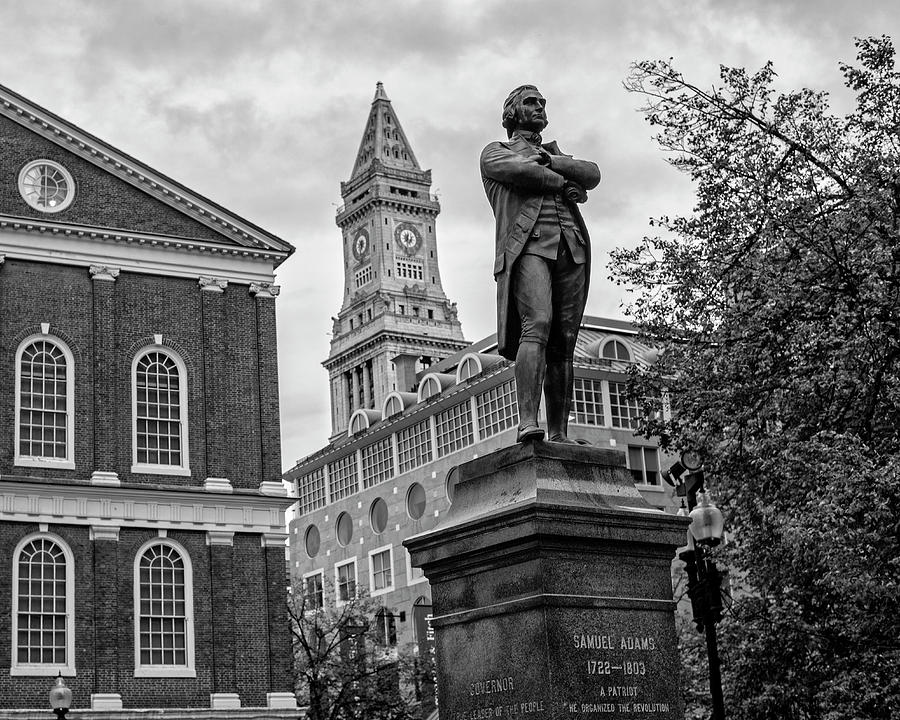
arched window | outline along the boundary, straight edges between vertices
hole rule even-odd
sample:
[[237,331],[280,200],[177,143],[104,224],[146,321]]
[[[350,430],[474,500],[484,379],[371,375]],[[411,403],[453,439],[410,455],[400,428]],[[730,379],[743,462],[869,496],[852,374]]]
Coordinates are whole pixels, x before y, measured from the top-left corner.
[[482,369],[481,364],[476,354],[468,354],[463,359],[457,369],[457,382],[463,382],[481,373]]
[[387,418],[397,414],[402,413],[404,408],[402,399],[396,394],[391,394],[386,399],[383,407],[382,416],[383,418]]
[[133,413],[133,463],[132,472],[146,472],[160,474],[189,475],[188,448],[187,395],[186,369],[180,358],[169,349],[148,348],[137,355],[133,364],[132,383]]
[[13,555],[12,648],[10,675],[51,675],[57,672],[74,676],[74,559],[71,551],[64,541],[52,534],[27,535],[18,545]]
[[441,386],[438,379],[431,374],[422,380],[419,390],[419,397],[420,401],[425,400],[433,396],[441,394]]
[[48,466],[74,469],[74,359],[68,347],[58,339],[43,335],[27,337],[20,345],[16,353],[15,430],[15,464],[26,466]]
[[442,393],[446,389],[457,383],[457,376],[454,374],[430,372],[421,379],[418,389],[418,401],[421,402]]
[[361,408],[353,412],[350,418],[348,428],[348,436],[351,437],[367,430],[382,419],[382,412],[369,408]]
[[154,539],[141,548],[136,557],[134,574],[135,644],[135,677],[194,677],[192,569],[189,557],[182,548],[170,540]]
[[631,361],[631,356],[629,350],[623,342],[613,339],[605,343],[602,349],[601,356],[603,358],[618,360],[629,362]]

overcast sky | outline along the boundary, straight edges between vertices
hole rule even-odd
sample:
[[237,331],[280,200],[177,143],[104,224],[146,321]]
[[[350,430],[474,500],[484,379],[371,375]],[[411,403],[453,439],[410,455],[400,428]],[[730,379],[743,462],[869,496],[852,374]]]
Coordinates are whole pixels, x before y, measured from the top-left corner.
[[444,289],[457,306],[466,338],[473,341],[494,332],[493,219],[478,176],[478,156],[483,145],[506,136],[499,124],[501,105],[509,90],[522,83],[536,83],[548,100],[547,140],[557,139],[563,151],[598,162],[604,179],[583,208],[596,251],[588,313],[622,318],[624,297],[606,278],[609,248],[635,244],[648,232],[648,217],[690,211],[691,185],[666,164],[637,108],[642,102],[621,87],[632,61],[671,57],[688,78],[705,85],[717,81],[719,64],[755,69],[772,59],[784,90],[804,86],[832,91],[836,106],[847,107],[837,63],[854,59],[853,37],[887,34],[900,43],[900,3],[835,0],[654,1],[414,0],[117,0],[18,2],[0,2],[0,82],[111,144],[295,245],[297,250],[278,272],[279,355],[284,468],[324,445],[330,432],[327,375],[320,363],[328,356],[331,322],[342,301],[342,238],[333,218],[340,201],[339,183],[349,178],[377,81],[381,80],[422,167],[433,171],[433,189],[443,205],[436,225]]

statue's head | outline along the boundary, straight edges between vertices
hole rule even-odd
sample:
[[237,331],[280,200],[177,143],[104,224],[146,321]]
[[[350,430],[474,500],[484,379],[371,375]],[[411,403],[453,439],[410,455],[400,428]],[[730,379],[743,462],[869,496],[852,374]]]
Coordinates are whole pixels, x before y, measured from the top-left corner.
[[548,122],[545,110],[546,101],[534,85],[521,85],[511,92],[504,103],[502,118],[502,125],[507,131],[508,137],[511,137],[514,131],[521,128],[535,132],[540,132],[547,126]]

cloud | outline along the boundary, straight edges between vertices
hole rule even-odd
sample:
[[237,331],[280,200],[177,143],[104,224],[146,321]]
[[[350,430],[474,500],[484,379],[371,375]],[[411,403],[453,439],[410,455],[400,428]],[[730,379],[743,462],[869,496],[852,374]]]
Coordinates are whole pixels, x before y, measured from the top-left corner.
[[854,60],[853,36],[875,34],[897,27],[895,0],[868,2],[864,8],[835,0],[757,0],[751,3],[577,0],[551,5],[543,1],[435,0],[191,0],[47,0],[40,4],[0,4],[0,82],[297,246],[297,253],[277,272],[283,291],[278,302],[284,457],[287,464],[323,445],[330,431],[327,376],[320,364],[329,351],[330,318],[340,307],[343,284],[342,238],[333,220],[342,181],[348,180],[377,80],[382,80],[422,166],[431,169],[443,209],[437,224],[443,286],[457,304],[467,338],[474,340],[493,332],[494,287],[490,272],[494,224],[476,168],[481,147],[504,134],[499,125],[500,105],[511,87],[534,81],[548,98],[551,124],[546,134],[569,152],[598,161],[605,177],[584,210],[596,244],[589,312],[620,315],[621,292],[606,281],[605,259],[610,247],[635,244],[648,230],[649,216],[691,211],[691,184],[666,164],[637,108],[642,101],[621,88],[631,61],[673,57],[684,74],[703,85],[717,82],[720,63],[754,69],[773,59],[782,89],[808,86],[830,90],[846,106],[838,60]]

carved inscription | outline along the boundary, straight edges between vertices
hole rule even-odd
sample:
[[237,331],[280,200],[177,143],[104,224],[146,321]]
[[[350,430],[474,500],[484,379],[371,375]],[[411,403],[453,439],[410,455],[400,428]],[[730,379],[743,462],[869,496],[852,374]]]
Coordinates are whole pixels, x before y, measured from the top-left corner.
[[575,656],[582,673],[598,683],[591,688],[592,702],[568,701],[562,703],[562,711],[571,714],[613,714],[619,715],[658,713],[669,713],[673,709],[668,702],[659,702],[648,696],[653,692],[645,687],[645,679],[654,672],[653,661],[659,650],[658,639],[653,635],[648,635],[584,632],[572,632],[571,637],[571,647],[576,651]]
[[465,709],[446,713],[450,720],[528,720],[546,717],[581,715],[612,720],[625,716],[671,718],[677,709],[669,697],[659,695],[664,692],[659,681],[666,665],[667,652],[656,634],[645,634],[575,629],[562,634],[560,648],[563,653],[561,671],[567,673],[572,682],[567,684],[570,695],[550,699],[530,681],[503,672],[470,679],[463,692],[468,696]]
[[479,707],[459,712],[447,713],[452,720],[488,720],[488,718],[515,718],[524,717],[537,713],[543,713],[545,709],[544,700],[540,699],[519,700],[508,697],[523,685],[517,682],[511,675],[493,678],[486,678],[469,683],[469,696],[479,703]]

